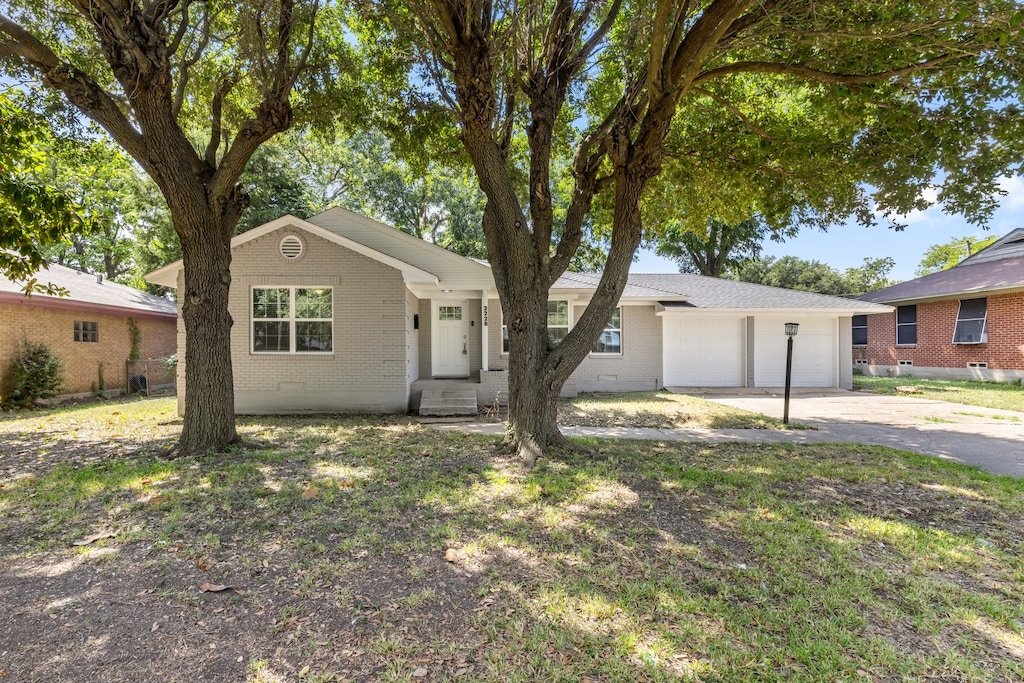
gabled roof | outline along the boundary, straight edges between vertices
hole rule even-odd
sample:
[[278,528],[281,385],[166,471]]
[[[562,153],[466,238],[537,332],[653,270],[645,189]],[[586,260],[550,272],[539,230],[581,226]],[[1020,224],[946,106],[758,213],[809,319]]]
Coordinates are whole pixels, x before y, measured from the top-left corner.
[[99,313],[104,312],[112,314],[135,315],[147,317],[176,318],[176,306],[174,302],[100,277],[55,264],[51,264],[35,276],[42,283],[50,283],[67,291],[69,296],[59,297],[36,293],[26,297],[21,288],[21,284],[0,275],[0,302],[55,308],[73,309]]
[[[480,288],[492,285],[490,269],[442,248],[350,211],[336,207],[304,220],[290,215],[286,215],[233,237],[231,241],[232,249],[276,230],[291,228],[303,230],[402,271],[407,282],[432,283],[454,289],[466,287]],[[146,275],[147,281],[169,287],[177,287],[177,275],[184,264],[179,260]]]
[[863,295],[861,300],[885,303],[896,303],[955,297],[966,295],[979,295],[1024,289],[1024,228],[1018,228],[986,248],[965,259],[952,268],[927,275]]
[[[690,274],[636,274],[630,273],[622,299],[654,299],[673,309],[683,308],[743,310],[797,309],[839,312],[851,314],[888,312],[889,307],[856,300],[808,292]],[[565,273],[554,285],[553,290],[596,289],[601,274],[589,273]]]

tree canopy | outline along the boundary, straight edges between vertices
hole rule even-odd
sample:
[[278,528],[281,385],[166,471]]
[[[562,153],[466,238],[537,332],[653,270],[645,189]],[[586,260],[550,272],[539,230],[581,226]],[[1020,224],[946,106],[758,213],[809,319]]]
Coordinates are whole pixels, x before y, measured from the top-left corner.
[[763,257],[750,259],[730,269],[728,277],[742,281],[777,287],[807,291],[836,296],[854,297],[895,284],[887,275],[896,264],[890,256],[875,259],[865,258],[864,265],[840,271],[818,260],[806,260],[791,256],[778,257]]
[[[770,236],[780,241],[784,238],[781,233],[769,231],[765,225],[755,218],[730,224],[714,219],[709,219],[704,230],[696,229],[679,220],[670,221],[659,229],[656,251],[659,255],[678,261],[680,272],[699,274],[712,277],[721,277],[727,269],[734,269],[744,262],[759,256],[764,240]],[[795,228],[786,231],[790,235],[795,233]]]
[[931,245],[925,252],[916,271],[916,275],[921,276],[926,275],[953,267],[965,258],[988,246],[997,240],[998,236],[980,236],[975,235],[956,238],[946,243]]
[[0,95],[0,272],[21,284],[25,292],[61,293],[56,289],[39,281],[35,274],[46,263],[47,247],[61,243],[69,244],[70,235],[87,233],[92,227],[89,214],[74,197],[49,179],[47,150],[53,151],[55,140],[46,122],[5,95]]

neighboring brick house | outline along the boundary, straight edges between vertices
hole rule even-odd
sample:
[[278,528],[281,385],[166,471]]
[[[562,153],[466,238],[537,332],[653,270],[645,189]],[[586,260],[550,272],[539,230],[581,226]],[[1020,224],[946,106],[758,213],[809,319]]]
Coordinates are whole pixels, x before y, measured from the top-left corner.
[[[507,342],[496,288],[489,265],[461,256],[357,214],[336,207],[306,220],[285,216],[233,238],[229,311],[235,323],[231,336],[235,405],[238,414],[309,411],[394,412],[422,409],[421,396],[457,393],[472,409],[507,396]],[[892,310],[888,306],[739,282],[677,274],[631,274],[616,311],[594,349],[567,381],[564,392],[654,390],[669,386],[781,387],[785,382],[786,322],[800,323],[793,369],[793,386],[851,388],[850,323],[854,314]],[[599,275],[566,272],[549,291],[548,331],[555,343],[572,329],[597,287]],[[147,275],[148,281],[170,287],[183,286],[181,261]],[[183,362],[178,365],[179,411],[187,397]],[[183,359],[187,338],[179,325],[179,359]]]
[[40,282],[53,284],[66,290],[67,296],[24,295],[20,284],[0,276],[0,375],[5,375],[22,339],[46,344],[64,361],[66,377],[63,393],[65,397],[85,395],[99,388],[101,371],[104,390],[112,394],[120,393],[128,386],[126,362],[132,351],[133,336],[137,336],[138,358],[165,358],[176,353],[176,315],[174,302],[93,275],[57,265],[51,265],[36,276]]
[[890,313],[856,316],[853,322],[853,367],[871,375],[912,375],[928,377],[1014,381],[1024,378],[1024,228],[1018,228],[952,268],[863,295],[861,300],[892,305],[897,309]]

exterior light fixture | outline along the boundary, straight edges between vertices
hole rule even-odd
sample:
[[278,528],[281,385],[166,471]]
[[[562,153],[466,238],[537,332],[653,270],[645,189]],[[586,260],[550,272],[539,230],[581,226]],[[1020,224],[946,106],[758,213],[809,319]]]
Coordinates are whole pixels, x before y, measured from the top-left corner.
[[799,324],[790,322],[784,324],[785,333],[787,337],[787,358],[785,384],[783,424],[788,424],[789,420],[789,411],[791,387],[792,364],[794,337],[797,335]]

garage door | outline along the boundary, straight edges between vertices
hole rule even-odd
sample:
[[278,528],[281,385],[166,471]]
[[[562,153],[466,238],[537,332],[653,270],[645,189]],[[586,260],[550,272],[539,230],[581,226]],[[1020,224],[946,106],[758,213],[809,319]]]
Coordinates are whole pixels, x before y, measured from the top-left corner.
[[664,382],[666,386],[713,387],[740,387],[744,385],[745,367],[744,361],[745,341],[744,318],[691,318],[685,315],[665,315],[663,319]]
[[804,318],[797,316],[792,319],[756,316],[754,325],[755,329],[754,378],[756,387],[783,387],[785,383],[786,351],[786,339],[784,328],[785,322],[796,322],[800,324],[794,344],[792,387],[833,387],[836,383],[834,376],[836,349],[835,344],[835,320],[830,318]]

